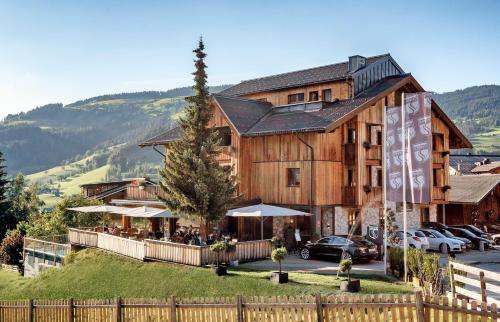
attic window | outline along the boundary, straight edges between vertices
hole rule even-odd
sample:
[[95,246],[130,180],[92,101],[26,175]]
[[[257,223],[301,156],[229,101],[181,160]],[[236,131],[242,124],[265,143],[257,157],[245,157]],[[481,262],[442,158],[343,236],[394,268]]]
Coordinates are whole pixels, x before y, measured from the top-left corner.
[[223,128],[218,128],[218,133],[220,141],[220,146],[231,146],[231,132],[229,127],[221,127]]
[[288,104],[292,104],[297,103],[304,102],[304,93],[295,93],[297,94],[292,94],[288,95]]
[[317,91],[311,91],[313,92],[309,92],[309,99],[310,103],[312,101],[318,101],[319,99],[319,92]]

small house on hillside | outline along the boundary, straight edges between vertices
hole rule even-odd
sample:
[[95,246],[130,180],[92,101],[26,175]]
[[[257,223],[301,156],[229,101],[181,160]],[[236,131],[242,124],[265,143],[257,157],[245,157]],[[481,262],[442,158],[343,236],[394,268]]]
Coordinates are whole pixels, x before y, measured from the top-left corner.
[[[265,238],[280,234],[288,239],[298,228],[305,241],[313,235],[347,234],[350,230],[357,234],[366,234],[368,225],[379,225],[383,220],[383,143],[384,110],[388,107],[401,105],[402,94],[425,91],[414,77],[403,70],[390,54],[369,57],[351,56],[348,61],[244,81],[211,97],[212,120],[211,125],[218,130],[221,140],[219,163],[232,166],[239,183],[239,192],[248,200],[259,198],[265,203],[284,206],[313,213],[313,217],[279,218],[266,220]],[[431,204],[415,206],[409,214],[409,227],[418,227],[422,221],[436,220],[438,212],[448,203],[449,157],[450,149],[471,148],[471,144],[444,112],[436,102],[432,100],[432,173],[433,183]],[[236,232],[240,239],[257,239],[260,233],[259,222],[251,218],[229,219],[228,227]],[[168,152],[170,143],[183,134],[178,127],[145,141],[140,146],[163,147]],[[401,216],[397,216],[398,224],[402,223]]]

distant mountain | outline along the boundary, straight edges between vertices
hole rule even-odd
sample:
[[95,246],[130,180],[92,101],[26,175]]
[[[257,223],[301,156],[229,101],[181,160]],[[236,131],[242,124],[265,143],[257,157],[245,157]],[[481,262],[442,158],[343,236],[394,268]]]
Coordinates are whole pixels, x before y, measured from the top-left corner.
[[460,90],[439,94],[435,94],[433,97],[455,123],[472,142],[476,153],[485,153],[496,154],[500,153],[500,86],[496,85],[485,85],[481,86],[475,86]]
[[[185,105],[185,96],[193,95],[191,87],[183,87],[162,92],[154,91],[105,95],[82,100],[68,105],[52,104],[38,107],[28,112],[8,116],[0,124],[0,149],[7,160],[8,172],[12,175],[20,171],[28,174],[48,169],[61,164],[79,160],[95,151],[120,144],[120,149],[111,149],[108,155],[101,155],[101,162],[116,162],[121,171],[126,172],[138,164],[146,162],[158,162],[158,156],[149,149],[139,149],[136,143],[169,127],[173,118]],[[226,86],[211,87],[211,92],[217,92],[228,87]],[[127,160],[122,151],[127,151]]]

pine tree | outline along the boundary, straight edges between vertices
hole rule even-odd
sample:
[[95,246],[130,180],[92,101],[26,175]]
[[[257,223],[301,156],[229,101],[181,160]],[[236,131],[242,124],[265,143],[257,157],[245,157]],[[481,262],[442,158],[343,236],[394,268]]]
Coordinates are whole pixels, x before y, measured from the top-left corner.
[[9,205],[7,197],[7,191],[8,181],[6,177],[7,176],[5,163],[2,152],[0,152],[0,240],[3,239],[5,233],[7,229],[7,225],[8,213]]
[[206,66],[204,60],[206,56],[202,39],[200,38],[198,48],[193,51],[196,55],[195,66],[197,70],[193,73],[195,83],[193,87],[194,95],[188,98],[188,105],[178,123],[183,131],[183,136],[171,144],[171,149],[167,156],[166,166],[160,173],[161,179],[160,186],[166,193],[168,197],[163,200],[169,210],[180,215],[199,221],[202,237],[206,239],[209,225],[217,221],[224,216],[227,211],[237,200],[235,178],[231,174],[233,168],[220,166],[216,160],[216,156],[220,153],[217,148],[219,141],[218,132],[214,129],[209,127],[209,121],[212,116],[209,105],[210,98],[207,83],[207,75],[205,71]]

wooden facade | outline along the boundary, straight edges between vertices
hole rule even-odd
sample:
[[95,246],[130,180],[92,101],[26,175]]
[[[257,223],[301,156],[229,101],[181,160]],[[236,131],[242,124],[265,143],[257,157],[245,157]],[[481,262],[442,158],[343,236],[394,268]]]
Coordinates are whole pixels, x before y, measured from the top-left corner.
[[[420,92],[424,89],[410,76],[399,75],[401,80],[382,90],[367,102],[333,122],[326,130],[267,132],[263,134],[241,134],[215,98],[211,105],[213,117],[211,126],[230,133],[230,143],[221,147],[220,164],[233,166],[239,185],[239,192],[247,200],[259,198],[265,203],[296,207],[306,207],[316,215],[315,222],[323,222],[322,214],[325,210],[340,207],[345,208],[349,212],[355,212],[367,207],[376,209],[383,207],[383,175],[384,146],[383,139],[385,107],[401,106],[403,92]],[[445,204],[448,199],[448,175],[450,147],[467,147],[471,144],[433,101],[432,110],[432,140],[433,144],[431,173],[433,178],[432,197],[432,205]],[[330,101],[355,99],[353,86],[358,86],[348,76],[346,79],[249,93],[240,95],[241,99],[272,103],[272,108],[288,106],[291,102],[296,103],[298,93],[303,104],[313,101]],[[290,184],[290,173],[297,177],[295,184]],[[327,225],[335,226],[336,220],[335,215]],[[168,142],[165,146],[168,152]]]

